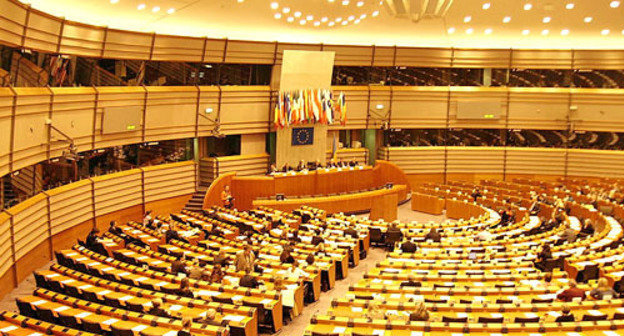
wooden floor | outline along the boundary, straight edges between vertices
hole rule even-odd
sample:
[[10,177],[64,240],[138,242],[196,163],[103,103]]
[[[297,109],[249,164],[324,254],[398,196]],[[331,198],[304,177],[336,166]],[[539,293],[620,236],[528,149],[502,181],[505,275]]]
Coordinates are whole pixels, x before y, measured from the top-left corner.
[[[336,286],[332,290],[322,293],[318,301],[305,307],[301,315],[287,325],[276,335],[295,336],[301,336],[309,323],[311,317],[317,313],[325,313],[329,308],[331,303],[334,298],[343,298],[348,290],[349,286],[355,283],[363,277],[364,273],[378,262],[386,258],[386,251],[379,248],[371,248],[369,254],[365,260],[362,260],[356,268],[349,269],[349,274],[347,278],[336,282]],[[36,286],[34,276],[30,275],[15,289],[4,297],[0,303],[0,309],[17,312],[18,310],[15,302],[15,298],[31,295]],[[398,218],[401,222],[418,221],[422,222],[431,221],[441,222],[446,218],[443,216],[434,216],[422,213],[412,211],[408,202],[399,207]],[[41,269],[48,269],[52,262]],[[366,217],[369,215],[361,215],[357,217]]]

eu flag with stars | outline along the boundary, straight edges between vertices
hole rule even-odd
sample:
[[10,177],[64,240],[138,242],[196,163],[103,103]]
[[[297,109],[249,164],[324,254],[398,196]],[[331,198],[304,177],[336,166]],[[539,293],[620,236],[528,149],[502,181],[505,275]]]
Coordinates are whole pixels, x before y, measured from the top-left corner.
[[292,146],[309,145],[313,145],[314,135],[314,127],[307,127],[305,128],[292,128]]

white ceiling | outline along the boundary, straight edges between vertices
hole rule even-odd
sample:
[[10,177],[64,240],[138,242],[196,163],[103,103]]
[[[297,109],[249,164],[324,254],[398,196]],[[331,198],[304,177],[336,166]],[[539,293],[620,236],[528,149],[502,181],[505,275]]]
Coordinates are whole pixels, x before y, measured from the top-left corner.
[[[111,0],[63,0],[22,0],[41,10],[70,20],[122,29],[180,35],[253,40],[337,44],[420,46],[489,48],[527,48],[624,49],[624,1],[616,8],[612,8],[610,0],[455,0],[446,16],[438,19],[427,19],[416,23],[409,20],[393,17],[379,0],[363,0],[361,6],[357,5],[358,0],[349,0],[349,5],[343,5],[341,0],[261,0],[178,0]],[[344,26],[338,21],[332,28],[326,24],[337,17],[345,18],[349,23]],[[274,15],[285,7],[292,10],[277,20]],[[302,15],[290,23],[286,20],[288,16],[293,16],[295,11],[301,11]],[[308,15],[313,15],[312,21],[301,22]],[[526,3],[532,4],[532,10],[523,10]],[[511,17],[510,23],[502,23],[505,16]],[[277,9],[270,8],[273,1],[279,4]],[[574,9],[565,9],[569,2],[574,4]],[[363,15],[367,16],[355,25],[355,20]],[[568,35],[560,34],[563,29],[570,30]],[[589,24],[584,21],[587,16],[593,18]],[[490,3],[489,9],[483,10],[484,3]],[[328,22],[320,23],[323,16],[328,18]],[[166,13],[171,7],[176,11],[171,14]],[[155,6],[161,7],[158,12],[152,11]],[[466,16],[472,17],[468,23],[464,22]],[[550,17],[550,22],[544,23],[544,17]],[[380,15],[373,17],[373,12],[378,10]],[[142,4],[146,6],[142,11],[137,8]],[[352,21],[348,21],[350,14],[354,16]],[[609,30],[609,34],[603,35],[605,29]],[[314,26],[314,21],[319,21],[318,26]],[[472,35],[466,32],[472,28]]]

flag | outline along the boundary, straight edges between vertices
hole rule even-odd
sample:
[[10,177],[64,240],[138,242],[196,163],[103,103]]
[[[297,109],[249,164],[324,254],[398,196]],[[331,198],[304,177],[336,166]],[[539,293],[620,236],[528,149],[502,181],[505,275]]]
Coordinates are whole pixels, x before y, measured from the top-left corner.
[[342,125],[345,125],[346,121],[346,105],[345,96],[343,92],[342,91],[339,95],[339,100],[340,116]]
[[313,90],[311,91],[312,97],[312,108],[314,120],[315,122],[319,122],[320,120],[320,103],[319,90]]
[[333,136],[332,151],[332,160],[335,161],[336,161],[337,155],[337,142],[336,133],[335,131]]

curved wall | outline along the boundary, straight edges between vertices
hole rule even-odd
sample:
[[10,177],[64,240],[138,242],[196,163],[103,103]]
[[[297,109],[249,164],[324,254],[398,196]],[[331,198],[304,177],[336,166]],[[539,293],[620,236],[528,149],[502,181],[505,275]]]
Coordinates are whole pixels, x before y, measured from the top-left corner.
[[[219,119],[221,132],[225,134],[265,133],[271,131],[271,106],[274,92],[267,86],[232,87],[204,86],[200,87],[92,87],[70,88],[0,88],[0,176],[48,159],[60,156],[67,145],[56,132],[48,132],[45,120],[50,118],[54,126],[75,139],[79,151],[143,142],[187,138],[211,135],[215,123],[203,117],[207,108],[213,109],[210,119]],[[332,125],[329,130],[379,128],[382,122],[389,120],[392,128],[501,128],[550,129],[567,130],[569,126],[576,130],[617,131],[624,129],[624,89],[562,89],[443,87],[418,87],[334,86],[334,90],[345,92],[349,109],[346,125]],[[124,107],[141,114],[141,123],[135,130],[118,133],[103,134],[102,119],[108,109]],[[480,121],[456,119],[457,104],[461,101],[476,101],[495,100],[500,103],[501,118],[497,120],[488,119]],[[384,104],[390,112],[383,120],[368,112],[378,104]]]
[[413,186],[426,182],[442,182],[448,180],[462,180],[475,181],[486,179],[511,180],[515,178],[533,178],[553,180],[562,177],[619,178],[624,178],[624,151],[573,149],[545,148],[485,147],[440,147],[385,147],[380,149],[378,153],[380,159],[388,160],[395,163],[405,172]]
[[67,248],[75,244],[77,238],[84,238],[93,226],[107,229],[109,220],[127,221],[132,220],[139,220],[146,209],[151,209],[156,214],[167,214],[181,209],[195,190],[196,182],[196,169],[193,161],[175,163],[130,170],[83,180],[41,193],[7,210],[0,213],[0,285],[0,297],[10,291],[34,270],[44,265],[53,258],[53,251]]
[[383,46],[362,46],[261,42],[176,36],[118,30],[74,22],[50,15],[34,9],[15,0],[0,0],[0,43],[52,53],[70,54],[89,57],[215,63],[281,64],[283,50],[311,50],[336,51],[335,65],[390,66],[511,68],[624,69],[624,50],[541,50],[495,49],[429,48],[418,48]]

